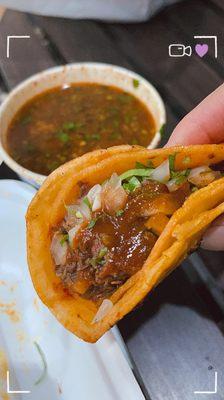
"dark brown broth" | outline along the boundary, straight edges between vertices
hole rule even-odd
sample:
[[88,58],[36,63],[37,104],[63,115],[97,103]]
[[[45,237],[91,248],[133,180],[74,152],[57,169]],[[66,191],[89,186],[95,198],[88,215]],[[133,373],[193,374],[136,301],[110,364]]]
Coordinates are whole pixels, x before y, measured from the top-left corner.
[[24,105],[18,112],[12,121],[8,131],[7,140],[7,149],[10,155],[22,166],[35,172],[47,175],[63,163],[89,151],[121,144],[135,144],[146,146],[150,143],[155,133],[155,124],[152,116],[144,104],[134,96],[115,87],[96,84],[85,83],[73,85],[67,88],[58,87],[38,95]]

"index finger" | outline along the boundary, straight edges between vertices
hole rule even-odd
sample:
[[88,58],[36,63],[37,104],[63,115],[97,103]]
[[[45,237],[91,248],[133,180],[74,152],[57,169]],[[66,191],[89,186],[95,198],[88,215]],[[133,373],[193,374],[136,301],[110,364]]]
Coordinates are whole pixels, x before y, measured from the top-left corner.
[[224,84],[223,84],[202,101],[199,105],[183,118],[174,130],[166,146],[180,145],[184,145],[212,143],[219,143],[224,142]]

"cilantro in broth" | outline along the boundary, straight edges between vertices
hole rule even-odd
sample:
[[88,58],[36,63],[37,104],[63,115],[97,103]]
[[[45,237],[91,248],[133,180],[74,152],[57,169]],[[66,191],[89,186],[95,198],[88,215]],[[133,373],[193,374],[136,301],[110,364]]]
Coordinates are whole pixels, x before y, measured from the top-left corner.
[[91,135],[92,139],[95,140],[100,140],[100,136],[101,137],[99,133],[95,133]]
[[64,130],[74,130],[76,126],[74,122],[65,122],[62,127]]
[[[32,99],[20,109],[11,124],[7,135],[9,154],[17,159],[22,166],[40,174],[47,175],[60,165],[67,161],[99,148],[105,148],[120,144],[136,144],[146,147],[151,142],[156,130],[155,121],[147,108],[136,96],[117,87],[88,83],[79,83],[70,86],[66,89],[58,87],[42,93]],[[133,79],[133,87],[139,87],[139,79]],[[24,140],[31,144],[30,148],[21,146]],[[32,149],[33,144],[37,150]]]
[[32,119],[31,115],[27,115],[23,117],[22,118],[20,121],[20,123],[24,126],[30,123],[31,123]]
[[67,143],[70,139],[70,138],[69,134],[63,131],[59,131],[57,134],[57,138],[63,143]]

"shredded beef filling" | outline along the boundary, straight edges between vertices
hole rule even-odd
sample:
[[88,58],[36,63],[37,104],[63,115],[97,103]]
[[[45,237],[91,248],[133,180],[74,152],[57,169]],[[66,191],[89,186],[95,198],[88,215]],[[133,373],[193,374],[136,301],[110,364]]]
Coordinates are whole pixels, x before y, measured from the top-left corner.
[[[107,297],[111,294],[131,276],[139,270],[149,255],[158,237],[152,230],[147,228],[146,223],[150,216],[157,212],[161,212],[169,216],[178,208],[182,205],[186,198],[190,193],[190,188],[189,184],[183,185],[180,189],[170,194],[165,184],[155,182],[155,181],[146,180],[134,191],[129,193],[126,204],[124,209],[112,215],[99,211],[92,214],[95,225],[81,230],[78,239],[78,246],[74,249],[69,245],[65,264],[56,266],[56,273],[60,278],[69,292],[72,294],[79,292],[83,297],[97,301]],[[62,233],[65,225],[60,227]]]

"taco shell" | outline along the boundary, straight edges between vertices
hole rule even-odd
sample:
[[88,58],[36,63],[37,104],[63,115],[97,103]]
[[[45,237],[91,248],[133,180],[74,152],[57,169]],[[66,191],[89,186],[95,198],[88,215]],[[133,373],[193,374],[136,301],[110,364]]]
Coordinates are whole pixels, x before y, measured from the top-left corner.
[[197,247],[204,232],[211,222],[224,212],[224,176],[191,194],[180,208],[173,214],[165,228],[157,240],[149,256],[138,272],[133,275],[110,296],[113,305],[104,317],[98,322],[92,323],[99,307],[94,301],[86,299],[77,294],[72,296],[64,290],[60,280],[56,275],[50,249],[51,238],[50,234],[52,227],[57,225],[63,219],[65,212],[64,204],[70,204],[79,195],[78,182],[86,181],[92,185],[103,182],[115,172],[120,174],[134,167],[137,160],[143,164],[152,159],[154,165],[158,166],[172,154],[176,155],[176,168],[180,170],[186,168],[185,161],[187,156],[188,162],[188,168],[216,164],[224,160],[224,145],[201,145],[150,150],[141,147],[124,145],[113,147],[106,150],[97,150],[67,163],[55,170],[46,180],[30,204],[26,217],[27,223],[27,247],[28,261],[30,272],[34,286],[40,298],[65,328],[84,340],[90,342],[95,342],[109,329],[136,306],[162,280],[193,250]]

